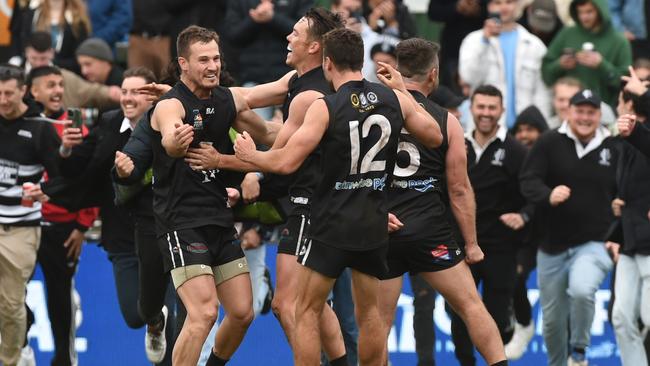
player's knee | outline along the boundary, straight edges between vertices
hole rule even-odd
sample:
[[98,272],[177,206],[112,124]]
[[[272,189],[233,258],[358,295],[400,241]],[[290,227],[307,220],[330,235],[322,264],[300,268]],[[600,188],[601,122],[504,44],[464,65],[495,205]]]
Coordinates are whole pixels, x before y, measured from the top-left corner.
[[271,305],[272,310],[275,315],[280,317],[281,318],[285,317],[291,310],[289,302],[283,297],[275,295],[273,298]]
[[200,307],[193,311],[192,312],[188,311],[187,320],[189,322],[196,328],[204,328],[210,329],[217,319],[218,315],[218,306],[206,305]]
[[244,307],[238,309],[233,310],[235,311],[230,311],[227,316],[237,325],[243,328],[247,328],[252,322],[254,318],[254,312],[252,306]]

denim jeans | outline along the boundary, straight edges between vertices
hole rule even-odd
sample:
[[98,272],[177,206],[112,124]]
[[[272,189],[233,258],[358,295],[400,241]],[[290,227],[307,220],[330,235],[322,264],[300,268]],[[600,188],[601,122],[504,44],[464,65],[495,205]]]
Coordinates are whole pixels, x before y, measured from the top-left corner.
[[540,291],[540,302],[543,314],[543,331],[547,352],[549,366],[555,366],[566,365],[569,352],[567,345],[577,348],[587,348],[590,343],[590,333],[595,311],[595,294],[603,280],[611,269],[613,264],[606,250],[603,242],[591,241],[555,254],[549,254],[539,250],[537,254],[538,274],[538,283]]
[[648,366],[647,356],[644,347],[644,339],[639,327],[639,317],[645,327],[650,327],[650,255],[638,255],[630,256],[621,254],[616,267],[615,294],[615,300],[613,310],[612,319],[623,365]]

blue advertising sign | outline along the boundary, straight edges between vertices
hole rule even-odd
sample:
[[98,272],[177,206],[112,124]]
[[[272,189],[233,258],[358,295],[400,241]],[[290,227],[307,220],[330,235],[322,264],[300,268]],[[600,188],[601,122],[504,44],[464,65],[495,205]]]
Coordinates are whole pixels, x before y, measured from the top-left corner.
[[[75,342],[80,366],[148,365],[144,350],[144,329],[132,330],[127,327],[120,313],[116,295],[112,267],[104,251],[95,245],[86,245],[76,278],[76,287],[81,299],[82,315],[78,322],[77,338]],[[278,322],[271,314],[257,317],[251,326],[241,346],[228,365],[235,366],[268,365],[286,366],[292,364],[292,355]],[[610,297],[609,278],[596,295],[596,310],[592,330],[592,346],[587,350],[590,366],[614,366],[621,365],[612,328],[607,319],[607,308]],[[399,300],[396,319],[388,341],[391,363],[396,366],[416,364],[415,345],[413,334],[413,299],[409,284],[405,280],[405,287]],[[36,321],[29,334],[30,344],[35,350],[37,365],[45,365],[50,363],[54,346],[46,305],[44,284],[39,270],[29,285],[27,302],[35,314]],[[534,272],[529,281],[528,297],[533,305],[535,328],[535,334],[524,357],[510,365],[546,365],[546,358],[541,329],[541,312],[539,306],[539,295]],[[453,353],[454,347],[450,337],[450,320],[444,309],[444,300],[439,296],[434,313],[436,328],[436,359],[439,365],[458,365]],[[276,246],[267,246],[267,264],[271,272],[275,274],[275,262]]]

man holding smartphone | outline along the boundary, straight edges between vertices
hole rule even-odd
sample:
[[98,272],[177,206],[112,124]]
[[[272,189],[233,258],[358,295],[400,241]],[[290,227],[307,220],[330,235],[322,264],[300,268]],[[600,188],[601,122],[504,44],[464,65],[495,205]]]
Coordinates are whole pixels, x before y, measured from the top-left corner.
[[[73,320],[78,309],[77,305],[72,301],[74,288],[72,283],[84,239],[84,233],[92,224],[98,213],[98,208],[87,208],[72,212],[65,208],[46,201],[42,206],[41,240],[37,258],[42,267],[47,291],[48,313],[55,342],[55,350],[52,363],[58,365],[71,365],[77,363],[77,355],[74,345],[76,330]],[[72,118],[62,104],[64,89],[63,75],[57,66],[43,66],[32,69],[27,79],[28,88],[35,101],[43,105],[43,114],[50,119],[62,122],[54,125],[59,136],[63,134],[64,122]],[[81,119],[76,118],[84,136],[88,133],[87,127],[80,125]],[[49,178],[46,172],[45,181]]]
[[470,33],[462,42],[459,55],[459,73],[462,79],[470,85],[472,91],[481,85],[490,84],[498,88],[504,96],[503,104],[505,109],[499,123],[509,128],[513,127],[517,115],[530,105],[536,105],[545,117],[550,116],[551,106],[550,92],[541,79],[541,61],[547,49],[542,41],[516,22],[518,0],[492,0],[488,2],[489,17],[485,20],[483,28]]

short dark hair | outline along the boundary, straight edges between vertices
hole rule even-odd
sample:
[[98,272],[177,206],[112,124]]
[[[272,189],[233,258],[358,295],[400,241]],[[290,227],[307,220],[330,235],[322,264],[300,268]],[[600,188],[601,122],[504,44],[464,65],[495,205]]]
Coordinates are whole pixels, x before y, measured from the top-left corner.
[[476,88],[472,94],[471,98],[471,102],[473,102],[476,95],[485,95],[499,97],[502,103],[503,101],[503,96],[500,90],[494,86],[489,84],[485,84],[480,86]]
[[431,69],[438,66],[438,55],[440,48],[439,44],[420,38],[409,38],[398,43],[395,51],[399,70],[402,75],[408,78],[416,76],[423,76],[429,73]]
[[194,25],[191,25],[184,29],[178,36],[176,43],[177,52],[180,57],[189,58],[190,46],[196,43],[207,43],[214,41],[219,45],[219,36],[215,31]]
[[25,83],[25,78],[24,71],[20,68],[10,64],[4,63],[0,65],[0,82],[5,82],[11,80],[16,80],[19,87],[23,86]]
[[340,28],[331,31],[324,35],[323,40],[323,54],[324,58],[328,56],[338,70],[343,70],[360,71],[363,65],[364,57],[364,51],[363,40],[359,34],[351,30],[344,28]]
[[157,82],[156,76],[151,70],[147,68],[142,66],[130,68],[123,73],[123,79],[130,77],[140,77],[144,79],[147,84]]
[[320,42],[325,34],[330,31],[336,29],[343,28],[344,24],[340,15],[321,7],[310,8],[305,14],[304,17],[308,22],[308,32],[309,38]]
[[28,87],[32,86],[34,81],[38,78],[50,75],[57,75],[62,76],[62,72],[58,67],[54,66],[43,66],[32,69],[27,76],[26,83]]
[[47,51],[52,48],[52,38],[50,33],[41,31],[36,31],[31,34],[26,43],[24,48],[29,47],[33,48],[38,52],[43,52]]

